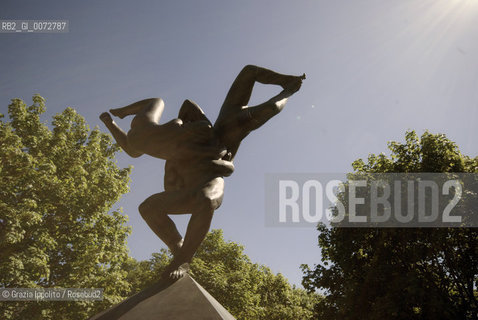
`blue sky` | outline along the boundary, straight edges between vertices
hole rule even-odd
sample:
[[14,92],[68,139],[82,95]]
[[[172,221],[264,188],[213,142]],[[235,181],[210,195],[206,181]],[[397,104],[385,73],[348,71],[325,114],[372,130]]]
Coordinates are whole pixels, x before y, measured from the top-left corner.
[[[174,118],[182,101],[188,97],[198,103],[210,119],[215,119],[230,84],[245,64],[256,64],[284,73],[308,75],[300,92],[291,98],[283,112],[244,141],[235,160],[236,171],[226,182],[225,200],[215,216],[212,227],[223,229],[226,239],[244,244],[246,252],[254,262],[262,263],[283,274],[293,283],[301,284],[300,263],[317,263],[320,259],[316,228],[265,228],[264,209],[264,177],[266,173],[348,172],[351,162],[370,153],[386,152],[386,142],[392,140],[403,141],[406,129],[444,133],[458,144],[463,154],[477,156],[478,80],[478,0],[391,0],[329,1],[316,0],[222,1],[4,1],[0,5],[0,19],[67,19],[70,23],[68,34],[0,34],[0,112],[5,114],[10,99],[19,97],[30,103],[32,94],[38,93],[47,99],[46,121],[69,105],[84,116],[91,127],[98,125],[106,131],[97,116],[103,111],[149,97],[162,97],[167,105],[162,120]],[[132,256],[143,260],[163,246],[137,213],[137,206],[149,195],[162,190],[163,160],[146,157],[131,159],[123,153],[118,156],[119,166],[133,165],[131,191],[118,203],[129,217],[133,231],[129,241]],[[279,92],[279,88],[258,85],[251,102],[256,104]],[[181,228],[185,227],[188,215],[177,219]],[[126,130],[129,120],[117,121]]]

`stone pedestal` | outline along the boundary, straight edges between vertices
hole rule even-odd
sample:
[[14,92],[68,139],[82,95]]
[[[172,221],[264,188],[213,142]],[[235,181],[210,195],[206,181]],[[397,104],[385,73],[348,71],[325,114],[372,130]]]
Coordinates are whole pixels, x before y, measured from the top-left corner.
[[159,319],[170,320],[212,320],[219,319],[231,320],[235,319],[229,312],[190,276],[188,274],[174,283],[160,282],[146,289],[105,311],[94,316],[89,320],[111,320],[115,319],[126,320],[155,320]]

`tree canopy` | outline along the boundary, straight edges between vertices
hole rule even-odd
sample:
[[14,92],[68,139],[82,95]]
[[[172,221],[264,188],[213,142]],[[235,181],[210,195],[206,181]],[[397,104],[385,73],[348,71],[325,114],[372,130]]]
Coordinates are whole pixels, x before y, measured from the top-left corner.
[[[315,315],[321,319],[475,319],[478,311],[477,289],[478,273],[478,231],[472,228],[353,228],[327,227],[323,224],[319,224],[319,244],[322,254],[322,263],[317,265],[312,269],[306,265],[302,266],[304,273],[303,285],[310,291],[322,290],[326,296],[316,304]],[[352,163],[355,173],[415,172],[461,172],[478,173],[478,158],[471,158],[461,154],[456,144],[441,134],[432,134],[425,131],[420,140],[414,131],[408,131],[405,143],[389,142],[390,156],[383,154],[369,156],[366,162],[360,159]]]
[[35,94],[32,106],[27,106],[21,99],[13,99],[8,108],[9,122],[1,115],[0,122],[0,287],[23,288],[59,287],[64,288],[104,288],[104,298],[103,302],[0,302],[1,319],[82,319],[122,299],[130,284],[125,280],[126,272],[120,268],[128,256],[126,241],[130,229],[124,224],[128,219],[117,210],[110,211],[121,195],[128,191],[129,168],[119,169],[113,157],[118,150],[109,136],[96,129],[90,131],[83,118],[70,107],[54,116],[51,128],[40,120],[40,116],[45,110],[45,99]]

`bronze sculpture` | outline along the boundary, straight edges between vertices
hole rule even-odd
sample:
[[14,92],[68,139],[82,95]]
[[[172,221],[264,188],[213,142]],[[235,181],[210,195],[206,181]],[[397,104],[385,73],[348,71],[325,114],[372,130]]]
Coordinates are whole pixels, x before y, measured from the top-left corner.
[[[231,175],[234,169],[232,162],[242,140],[252,131],[258,128],[283,109],[288,98],[300,89],[305,74],[298,76],[285,75],[257,66],[247,65],[241,71],[233,83],[226,97],[216,121],[213,126],[198,105],[189,100],[185,100],[179,111],[178,118],[161,125],[159,121],[164,108],[164,102],[159,98],[142,100],[124,107],[110,110],[112,115],[123,118],[129,115],[135,115],[131,123],[131,129],[126,133],[113,121],[111,115],[106,112],[101,114],[100,118],[108,128],[119,145],[132,157],[138,157],[145,154],[166,160],[164,184],[165,191],[150,196],[139,207],[140,214],[155,233],[170,249],[174,257],[162,276],[177,279],[187,272],[188,264],[209,230],[214,211],[221,205],[224,188],[223,177]],[[283,89],[280,93],[269,100],[257,106],[247,107],[255,81],[265,84],[281,85]],[[169,214],[187,214],[192,214],[183,240]]]

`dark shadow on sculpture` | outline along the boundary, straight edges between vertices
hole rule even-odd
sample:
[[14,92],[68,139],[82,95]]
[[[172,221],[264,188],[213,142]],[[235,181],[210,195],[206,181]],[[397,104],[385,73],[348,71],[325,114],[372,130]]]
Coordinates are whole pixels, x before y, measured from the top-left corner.
[[[165,191],[150,196],[139,207],[140,214],[155,233],[169,248],[175,257],[162,275],[164,284],[179,278],[188,270],[188,264],[209,230],[214,211],[220,206],[223,198],[224,184],[223,178],[232,174],[234,167],[232,162],[242,140],[252,131],[260,127],[283,109],[288,98],[300,89],[305,74],[301,76],[284,75],[264,68],[249,65],[243,68],[233,83],[225,99],[216,122],[212,125],[199,106],[189,100],[184,101],[177,118],[161,125],[159,121],[164,108],[163,100],[159,98],[148,99],[136,102],[125,107],[110,110],[111,114],[120,118],[134,114],[130,129],[127,134],[113,121],[111,115],[105,112],[100,117],[110,131],[117,142],[129,156],[138,157],[145,154],[166,160],[164,183]],[[282,92],[260,105],[247,107],[255,81],[260,83],[278,85],[283,88]],[[192,214],[184,240],[168,214]]]

